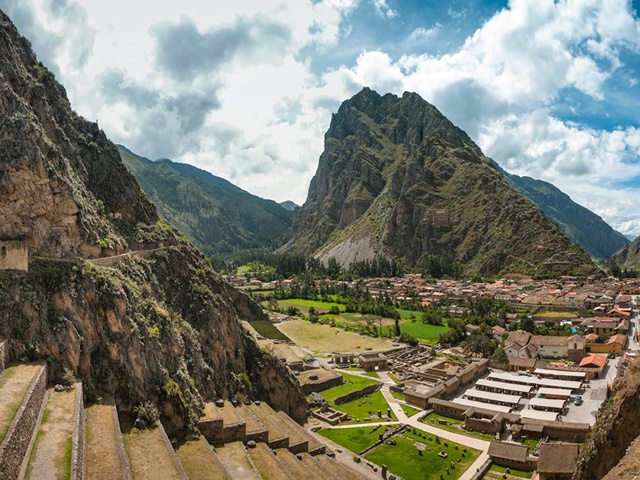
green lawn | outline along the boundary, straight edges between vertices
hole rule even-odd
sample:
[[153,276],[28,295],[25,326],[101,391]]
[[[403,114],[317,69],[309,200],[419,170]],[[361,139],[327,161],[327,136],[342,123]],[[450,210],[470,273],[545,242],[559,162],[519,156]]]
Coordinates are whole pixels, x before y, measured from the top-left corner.
[[[425,444],[427,448],[422,455],[418,454],[414,438],[407,438],[395,437],[397,446],[382,445],[365,455],[365,458],[379,465],[386,464],[390,472],[409,480],[430,480],[440,478],[440,474],[449,479],[458,478],[472,463],[480,452],[468,449],[463,458],[463,447],[457,445],[452,442],[447,442],[448,446],[444,447],[444,441],[440,444],[436,444],[434,437],[430,440],[421,439],[420,443]],[[447,458],[442,458],[437,455],[441,450],[447,454]],[[454,467],[450,474],[446,473],[452,461],[454,463]]]
[[402,404],[400,404],[401,407],[406,414],[410,417],[420,412],[421,410],[417,408],[408,405]]
[[380,434],[384,431],[384,426],[371,433],[371,427],[356,427],[358,428],[338,429],[322,429],[316,432],[325,437],[346,448],[352,452],[358,454],[378,440]]
[[324,302],[315,300],[297,299],[287,299],[278,301],[278,306],[285,309],[290,306],[296,307],[301,311],[306,314],[311,307],[315,308],[318,313],[324,312],[328,312],[333,306],[337,306],[341,311],[345,311],[345,306],[342,304],[334,302]]
[[389,377],[395,382],[398,383],[402,382],[402,379],[398,376],[391,372],[388,372]]
[[273,325],[273,323],[267,320],[260,321],[253,321],[249,323],[259,334],[265,338],[290,342],[290,339]]
[[[509,468],[510,474],[516,476],[524,478],[532,478],[533,472],[528,471],[524,471],[511,468]],[[494,464],[493,464],[490,469],[491,470],[502,474],[507,473],[507,468]]]
[[[331,406],[337,410],[347,413],[352,419],[352,420],[342,423],[363,423],[363,418],[369,418],[380,411],[384,417],[390,407],[389,406],[381,392],[379,390],[370,395],[359,398],[351,402],[338,405],[332,404]],[[391,420],[393,421],[398,420],[392,410],[391,413]],[[371,419],[372,422],[382,421],[376,417]]]
[[[428,424],[437,428],[464,435],[482,439],[485,440],[492,440],[494,436],[478,432],[468,431],[458,427],[464,422],[464,421],[441,415],[434,412],[428,415],[420,421],[423,423]],[[447,422],[447,425],[438,423],[438,420],[443,420]]]
[[369,379],[347,374],[342,374],[344,382],[343,384],[329,389],[322,392],[322,396],[329,402],[332,403],[336,398],[348,393],[359,390],[369,385],[380,383],[373,380],[369,380]]
[[440,334],[446,332],[449,328],[446,326],[440,326],[425,324],[419,320],[413,321],[407,320],[400,323],[401,332],[406,332],[410,334],[414,337],[428,344],[435,344],[438,342]]
[[405,401],[405,396],[403,393],[393,392],[395,391],[390,391],[391,394],[394,398]]

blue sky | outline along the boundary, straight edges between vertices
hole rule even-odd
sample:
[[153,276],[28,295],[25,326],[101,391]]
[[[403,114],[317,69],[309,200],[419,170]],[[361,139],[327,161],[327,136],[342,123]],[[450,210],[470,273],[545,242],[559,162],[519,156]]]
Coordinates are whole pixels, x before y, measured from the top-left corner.
[[192,0],[156,0],[153,9],[125,0],[0,0],[0,6],[33,43],[37,54],[66,87],[74,107],[84,116],[96,120],[112,139],[151,159],[166,157],[196,165],[269,199],[303,202],[323,146],[323,136],[338,105],[367,85],[380,93],[416,91],[467,132],[486,153],[511,172],[550,181],[624,233],[640,235],[640,45],[639,0],[520,0],[502,1],[456,0],[448,2],[425,0],[237,0],[231,2]]

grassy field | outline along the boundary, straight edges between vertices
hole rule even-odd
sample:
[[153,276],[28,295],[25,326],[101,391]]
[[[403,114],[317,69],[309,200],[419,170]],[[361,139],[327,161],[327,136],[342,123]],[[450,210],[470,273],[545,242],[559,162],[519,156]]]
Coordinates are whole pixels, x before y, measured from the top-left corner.
[[396,383],[400,383],[402,380],[400,377],[391,372],[388,372],[389,377]]
[[375,381],[352,375],[342,374],[344,382],[343,384],[329,389],[322,392],[322,396],[330,402],[333,402],[336,398],[351,392],[359,390],[369,385],[380,383]]
[[[357,399],[351,402],[339,405],[332,404],[331,406],[337,410],[347,413],[353,420],[342,423],[363,423],[363,418],[369,418],[379,412],[381,412],[383,416],[386,416],[389,406],[381,392],[379,390],[370,395]],[[392,421],[398,420],[392,410],[391,413],[391,417]],[[373,422],[381,421],[378,417],[370,419]]]
[[400,327],[402,332],[407,332],[419,340],[432,345],[438,342],[440,334],[448,331],[448,327],[425,324],[418,320],[414,321],[408,320],[400,322]]
[[[365,455],[365,458],[379,465],[386,464],[390,472],[407,479],[418,480],[428,480],[440,478],[441,474],[447,479],[454,478],[459,478],[478,456],[479,452],[468,448],[463,458],[463,448],[451,442],[436,444],[434,438],[421,439],[418,441],[426,446],[426,450],[419,456],[413,436],[405,433],[406,437],[395,437],[397,446],[382,445]],[[447,472],[452,461],[455,466],[448,476]],[[437,454],[441,451],[445,452],[448,457],[442,458]]]
[[384,427],[381,427],[375,431],[371,432],[372,428],[368,427],[356,427],[358,428],[338,429],[322,429],[318,431],[319,434],[327,438],[357,454],[361,452],[368,447],[377,441],[380,433],[384,432]]
[[307,321],[301,320],[294,320],[281,323],[278,328],[293,341],[300,346],[304,348],[308,348],[316,352],[359,352],[363,351],[367,348],[374,350],[386,350],[392,347],[392,342],[386,339],[380,339],[345,331],[340,329],[321,324],[313,324]]
[[287,299],[278,301],[278,306],[285,309],[292,306],[297,308],[306,315],[311,307],[315,308],[318,313],[329,312],[332,307],[337,306],[341,312],[345,310],[345,306],[342,304],[334,302],[324,302],[315,300],[297,299]]
[[412,416],[420,412],[421,410],[417,408],[407,405],[403,404],[399,404],[407,416],[411,417]]
[[290,340],[286,335],[276,328],[272,322],[268,321],[251,321],[250,324],[259,334],[265,338],[275,340],[279,340],[289,342]]
[[[460,434],[485,440],[492,440],[494,436],[486,434],[464,430],[460,426],[463,422],[460,420],[435,413],[431,413],[421,420],[422,422],[441,429]],[[447,422],[447,425],[438,423],[438,420],[443,420]]]
[[[509,474],[515,476],[529,479],[533,477],[533,472],[519,470],[511,468],[509,470]],[[490,469],[490,471],[497,472],[501,479],[503,474],[507,473],[508,468],[493,464]],[[487,478],[487,476],[484,477]]]

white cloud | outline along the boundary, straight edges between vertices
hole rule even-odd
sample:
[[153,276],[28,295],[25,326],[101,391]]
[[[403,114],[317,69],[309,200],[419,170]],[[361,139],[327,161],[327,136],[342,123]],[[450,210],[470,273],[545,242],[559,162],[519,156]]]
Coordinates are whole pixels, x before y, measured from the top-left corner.
[[[350,31],[349,18],[358,7],[373,8],[384,19],[394,19],[401,14],[389,0],[319,0],[315,1],[247,0],[209,4],[196,0],[158,0],[152,9],[123,0],[100,2],[89,0],[0,0],[0,7],[11,14],[43,58],[58,71],[75,107],[88,118],[98,118],[108,134],[146,156],[173,156],[227,178],[254,193],[279,200],[303,201],[320,153],[331,116],[341,102],[367,85],[381,93],[416,91],[471,135],[487,153],[509,170],[551,181],[625,232],[640,233],[640,196],[634,188],[616,189],[615,183],[639,174],[640,135],[635,128],[601,131],[561,122],[551,114],[559,96],[571,88],[598,102],[606,98],[608,81],[621,72],[632,87],[637,75],[624,69],[623,53],[640,48],[640,28],[626,0],[513,0],[471,35],[460,47],[445,54],[406,55],[398,59],[381,50],[362,51],[352,65],[338,65],[319,76],[313,73],[308,56],[335,48]],[[186,26],[205,47],[200,55],[214,55],[186,66],[197,74],[184,78],[157,69],[158,25]],[[427,44],[441,32],[441,24],[421,26],[398,41]],[[102,83],[107,72],[123,72],[122,82],[112,77],[111,91]],[[220,37],[231,41],[228,53],[207,52],[218,47]],[[469,11],[448,9],[450,18],[469,18]],[[181,59],[179,50],[170,60]]]
[[419,27],[414,30],[408,37],[409,41],[418,43],[428,41],[434,39],[438,34],[442,26],[440,23],[436,23],[433,27],[429,28]]

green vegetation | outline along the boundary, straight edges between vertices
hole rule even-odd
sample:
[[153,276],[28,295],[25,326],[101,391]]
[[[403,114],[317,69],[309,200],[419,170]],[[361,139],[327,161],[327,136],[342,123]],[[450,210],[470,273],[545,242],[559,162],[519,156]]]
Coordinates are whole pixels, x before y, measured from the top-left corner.
[[321,435],[346,448],[352,452],[358,454],[378,440],[379,434],[385,430],[381,428],[373,432],[371,427],[355,427],[357,428],[334,429],[322,429],[317,432]]
[[533,472],[520,470],[512,468],[508,468],[493,464],[489,470],[497,472],[501,474],[509,473],[511,475],[528,479],[533,477]]
[[251,321],[250,323],[251,327],[253,327],[256,331],[259,334],[263,337],[269,339],[290,342],[290,339],[283,333],[275,327],[273,323],[267,320]]
[[401,408],[402,408],[406,415],[410,417],[422,411],[422,410],[419,409],[405,404],[400,404]]
[[[350,402],[344,404],[336,405],[332,403],[331,406],[337,410],[346,413],[353,419],[345,423],[363,423],[363,418],[369,418],[381,411],[382,416],[386,416],[389,406],[381,392],[379,390],[368,396],[362,397]],[[397,420],[395,414],[391,410],[391,421]],[[373,423],[381,420],[377,418],[372,418]]]
[[[421,419],[421,422],[441,429],[460,434],[485,440],[491,440],[495,437],[491,435],[473,431],[468,431],[460,428],[463,422],[457,419],[441,415],[434,412]],[[438,420],[448,422],[445,424],[438,423]]]
[[345,374],[342,374],[344,380],[343,384],[324,391],[323,390],[322,395],[328,402],[333,403],[335,399],[345,394],[359,390],[367,386],[379,383],[378,382],[357,376]]
[[[438,478],[442,475],[446,478],[457,478],[470,466],[478,455],[478,451],[467,449],[467,452],[463,452],[463,448],[452,442],[437,444],[434,439],[425,439],[420,442],[426,445],[426,450],[420,456],[413,438],[402,438],[396,437],[397,446],[382,445],[365,455],[365,458],[379,465],[386,464],[391,472],[404,478],[419,480],[430,480]],[[452,477],[446,473],[450,466],[452,461],[454,465]],[[442,458],[437,454],[442,451],[447,454],[447,458]]]
[[312,306],[317,311],[324,311],[329,312],[333,306],[334,307],[338,308],[341,312],[345,310],[345,306],[341,304],[334,302],[326,302],[317,300],[297,299],[278,300],[278,306],[282,308],[286,308],[290,306],[296,307],[305,313],[307,313]]
[[391,372],[388,372],[388,376],[396,383],[398,383],[402,382],[402,379],[398,376]]

